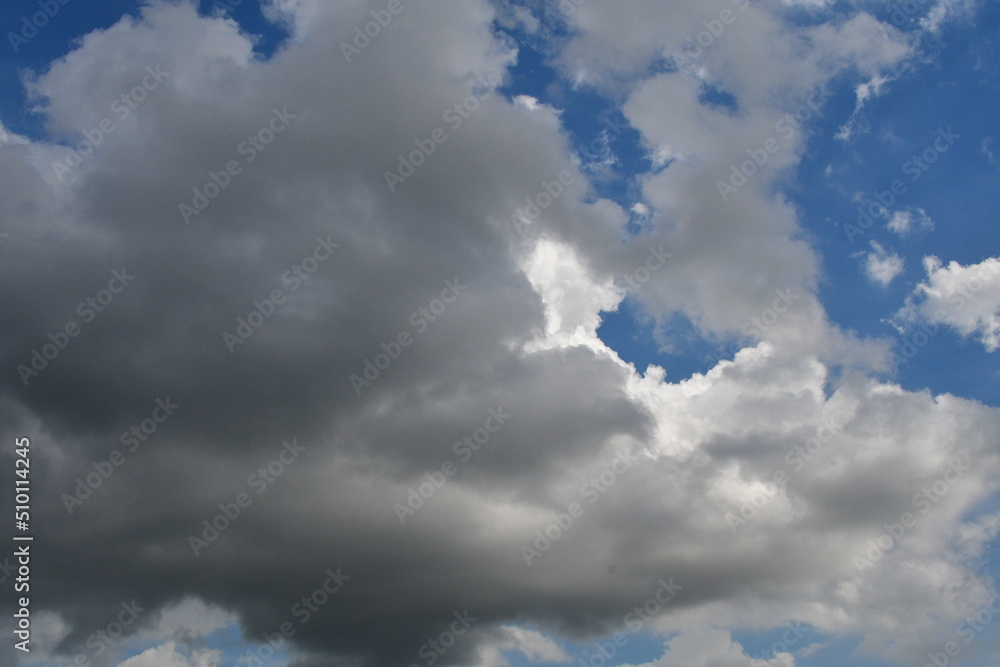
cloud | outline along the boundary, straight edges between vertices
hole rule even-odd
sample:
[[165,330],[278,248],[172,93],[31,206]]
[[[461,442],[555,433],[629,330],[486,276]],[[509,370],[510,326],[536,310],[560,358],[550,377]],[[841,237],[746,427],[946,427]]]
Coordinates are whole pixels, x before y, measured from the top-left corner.
[[951,21],[966,20],[971,20],[977,9],[982,5],[981,0],[938,0],[920,21],[921,27],[932,33],[940,33],[944,25]]
[[906,321],[918,321],[946,325],[955,329],[964,336],[975,336],[990,353],[1000,347],[1000,258],[990,257],[979,263],[964,266],[954,261],[945,266],[936,256],[924,257],[924,267],[927,273],[927,280],[917,286],[904,307],[897,313],[897,318]]
[[746,654],[739,642],[734,641],[728,631],[714,628],[698,628],[685,631],[665,643],[666,653],[660,659],[637,667],[795,667],[796,661],[790,653],[779,653],[769,659],[752,657]]
[[989,164],[996,164],[996,157],[991,148],[993,144],[993,137],[983,137],[981,140],[980,151]]
[[149,649],[134,657],[127,659],[117,667],[221,667],[221,652],[217,650],[195,650],[190,657],[177,651],[175,642],[169,641],[162,645]]
[[933,223],[924,209],[915,207],[894,211],[886,227],[891,231],[902,236],[906,236],[916,228],[924,230],[933,228]]
[[513,625],[506,625],[499,628],[499,637],[491,642],[487,642],[480,648],[481,660],[478,667],[506,667],[510,664],[503,656],[503,652],[514,651],[522,654],[526,660],[532,663],[558,664],[569,663],[572,659],[552,639],[537,631]]
[[[974,512],[997,488],[1000,413],[975,401],[911,391],[875,378],[888,367],[882,343],[860,340],[830,323],[818,299],[819,257],[803,238],[796,208],[775,193],[799,162],[825,86],[888,75],[914,54],[908,37],[863,13],[802,26],[768,3],[637,1],[630,11],[591,0],[560,19],[573,29],[551,44],[552,64],[572,85],[590,85],[613,100],[648,155],[675,159],[635,179],[644,229],[631,235],[628,209],[598,195],[579,165],[557,107],[503,96],[517,53],[495,29],[496,7],[474,0],[408,5],[348,62],[342,48],[382,5],[294,0],[268,5],[293,34],[270,60],[261,60],[235,22],[198,15],[191,3],[151,3],[139,15],[88,35],[29,84],[49,135],[0,150],[0,209],[5,225],[1,331],[3,436],[30,434],[37,448],[35,513],[48,541],[38,556],[38,600],[61,620],[53,655],[73,657],[133,599],[146,609],[115,651],[140,640],[157,644],[124,664],[209,665],[218,657],[195,642],[235,620],[250,642],[289,623],[303,665],[409,665],[465,612],[479,619],[448,648],[447,662],[476,665],[483,651],[519,650],[531,659],[563,659],[556,638],[587,638],[623,625],[622,611],[643,604],[666,576],[684,585],[683,593],[647,625],[666,635],[685,629],[667,652],[711,664],[753,664],[727,632],[693,626],[765,627],[797,618],[834,637],[863,634],[868,652],[911,660],[983,599],[989,585],[972,565],[989,538]],[[674,378],[656,365],[640,373],[596,337],[602,314],[627,299],[659,323],[685,316],[702,336],[739,339],[740,351],[703,373]],[[874,569],[857,572],[852,559],[956,456],[975,467]],[[653,66],[698,36],[725,9],[738,17],[689,69],[664,71]],[[529,568],[520,553],[576,502],[582,512]],[[763,149],[768,157],[728,201],[716,186]],[[149,76],[149,67],[168,73],[128,115],[114,105]],[[490,409],[512,415],[485,443],[475,440]],[[705,83],[731,93],[739,112],[703,101]],[[156,400],[168,398],[180,407],[148,435]],[[334,595],[323,592],[328,570],[340,568],[351,578]],[[625,455],[635,462],[612,484],[604,482],[610,462]],[[401,525],[394,506],[419,500],[420,510]],[[86,141],[107,117],[115,127],[88,151]],[[280,457],[291,439],[306,448],[294,464]],[[136,276],[111,297],[113,270]],[[517,617],[529,619],[538,632],[508,629]],[[67,343],[53,359],[40,352],[56,340]],[[790,478],[779,491],[770,487],[778,470]],[[127,454],[118,468],[108,462],[113,449]],[[806,450],[823,433],[822,455]]]
[[867,277],[873,282],[885,287],[903,271],[904,265],[903,259],[897,254],[887,252],[878,242],[871,241],[872,251],[862,254],[865,258],[864,266]]
[[11,145],[27,145],[30,141],[25,137],[9,132],[1,123],[0,125],[0,146]]

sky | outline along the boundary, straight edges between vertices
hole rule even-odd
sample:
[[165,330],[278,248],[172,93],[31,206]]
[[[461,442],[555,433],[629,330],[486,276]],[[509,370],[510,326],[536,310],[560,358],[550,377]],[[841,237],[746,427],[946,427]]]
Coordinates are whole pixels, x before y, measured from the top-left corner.
[[[1000,566],[1000,234],[994,218],[1000,205],[1000,4],[986,0],[175,0],[12,0],[0,8],[0,396],[4,547],[0,559],[4,636],[0,665],[71,667],[771,667],[1000,665]],[[29,526],[16,525],[16,481],[30,476]],[[24,535],[30,535],[30,577],[17,574]],[[28,609],[30,642],[14,634],[22,608]]]

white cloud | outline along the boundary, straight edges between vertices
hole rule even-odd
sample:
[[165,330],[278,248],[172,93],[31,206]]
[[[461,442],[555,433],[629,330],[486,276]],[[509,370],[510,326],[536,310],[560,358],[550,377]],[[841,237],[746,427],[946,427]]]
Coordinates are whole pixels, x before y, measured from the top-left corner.
[[514,97],[515,104],[516,103],[530,111],[533,111],[541,107],[538,99],[529,95],[518,95]]
[[237,624],[237,618],[232,614],[215,605],[210,605],[199,599],[187,598],[179,602],[163,609],[154,623],[144,625],[136,635],[136,639],[151,642],[161,641],[176,636],[180,633],[202,637],[206,637],[216,631]]
[[981,0],[937,0],[926,15],[920,19],[920,26],[931,33],[939,33],[944,25],[950,21],[967,20],[973,16],[976,10],[981,4]]
[[917,228],[924,230],[933,228],[933,223],[924,209],[917,207],[912,207],[894,211],[887,224],[887,228],[891,231],[902,236],[906,236],[912,231]]
[[15,145],[27,145],[30,143],[27,138],[8,131],[1,122],[0,124],[0,146]]
[[481,659],[478,667],[506,667],[510,664],[503,656],[503,652],[514,651],[522,654],[526,660],[532,663],[568,663],[573,660],[549,637],[537,631],[513,625],[506,625],[499,628],[501,637],[490,642],[480,648]]
[[795,667],[796,661],[790,653],[777,653],[772,659],[752,657],[746,653],[740,643],[732,639],[730,632],[726,630],[703,627],[704,628],[687,629],[666,643],[666,653],[660,659],[638,666],[626,667]]
[[861,112],[869,100],[879,96],[888,82],[892,81],[889,77],[881,75],[875,75],[868,81],[858,84],[855,89],[856,104],[854,112],[837,132],[836,138],[842,141],[849,141],[862,124]]
[[878,242],[871,241],[872,251],[864,253],[865,261],[864,266],[866,274],[870,280],[884,287],[889,286],[887,285],[904,270],[904,261],[899,255],[887,252]]
[[600,321],[599,312],[615,310],[623,297],[622,289],[614,285],[611,276],[598,280],[586,268],[572,249],[552,241],[540,241],[525,266],[525,273],[545,304],[547,340],[564,345],[593,345],[600,349],[605,347],[596,334]]
[[190,656],[178,651],[176,642],[168,641],[162,645],[148,649],[140,654],[126,660],[118,665],[118,667],[222,667],[222,655],[220,650],[195,649]]
[[900,320],[921,321],[950,326],[965,336],[976,336],[990,353],[1000,347],[1000,258],[992,257],[975,264],[964,266],[952,260],[946,267],[936,256],[924,257],[924,267],[927,273],[927,280],[916,287],[913,294],[897,315]]

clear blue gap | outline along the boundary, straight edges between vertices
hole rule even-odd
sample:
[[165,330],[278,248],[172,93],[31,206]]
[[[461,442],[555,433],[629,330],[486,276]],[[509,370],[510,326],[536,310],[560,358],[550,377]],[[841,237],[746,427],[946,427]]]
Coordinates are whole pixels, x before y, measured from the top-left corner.
[[649,364],[664,365],[664,358],[654,337],[654,323],[649,316],[636,311],[633,300],[626,298],[620,305],[617,311],[601,311],[602,322],[597,331],[597,335],[604,343],[617,352],[622,360],[634,364],[640,373],[644,372]]
[[657,328],[652,317],[641,309],[641,305],[634,299],[626,298],[620,305],[617,311],[601,311],[602,322],[597,331],[598,337],[624,360],[634,364],[640,373],[644,372],[649,364],[655,364],[666,368],[670,381],[678,381],[697,373],[705,373],[724,359],[730,359],[742,346],[733,341],[725,343],[706,339],[690,319],[680,313],[676,313],[665,323]]
[[[803,161],[796,190],[789,192],[790,199],[804,211],[804,222],[824,260],[825,279],[819,295],[832,321],[865,337],[887,336],[898,342],[897,354],[908,341],[918,350],[912,360],[902,364],[896,378],[905,389],[949,392],[1000,406],[1000,353],[988,353],[974,337],[966,340],[942,325],[925,345],[918,326],[902,337],[887,323],[916,285],[927,278],[921,261],[925,255],[937,255],[945,265],[952,260],[968,266],[1000,253],[1000,230],[994,221],[1000,202],[1000,165],[988,165],[980,152],[982,136],[997,136],[995,110],[1000,102],[1000,86],[996,65],[976,71],[975,66],[983,57],[961,33],[966,27],[945,31],[938,65],[925,66],[911,77],[894,82],[886,95],[870,101],[863,114],[872,131],[846,144],[833,140],[813,142]],[[877,201],[876,193],[887,191],[894,180],[901,179],[907,188],[890,209],[923,208],[936,225],[932,231],[915,230],[906,238],[888,231],[886,217],[879,218],[850,243],[845,225],[858,225],[859,205]],[[905,259],[905,271],[885,289],[870,282],[863,272],[863,258],[852,255],[869,251],[872,240]],[[950,127],[963,136],[915,181],[902,165],[933,143],[938,127]],[[831,137],[849,112],[847,100],[832,99],[817,130],[818,137]],[[976,30],[995,35],[1000,24],[1000,8],[993,4],[981,11]],[[950,93],[951,89],[976,90],[975,99]],[[878,139],[888,130],[903,143]],[[864,192],[863,203],[850,201],[855,192]],[[823,171],[832,164],[833,178],[827,179]],[[936,91],[937,81],[954,82]]]
[[703,82],[699,97],[699,102],[708,106],[727,111],[732,114],[739,111],[738,101],[735,96],[713,84],[707,82]]
[[[508,79],[499,91],[509,100],[518,95],[529,95],[560,110],[564,128],[571,142],[571,148],[586,161],[597,161],[605,155],[605,147],[613,152],[618,163],[611,167],[612,178],[592,178],[591,183],[597,197],[613,200],[627,210],[639,199],[639,188],[634,176],[652,169],[652,162],[641,145],[639,133],[627,123],[614,102],[588,88],[572,89],[547,62],[546,55],[531,46],[520,43],[521,34],[500,30],[519,43],[517,63],[509,69]],[[632,223],[630,230],[634,233],[639,232],[640,226]]]

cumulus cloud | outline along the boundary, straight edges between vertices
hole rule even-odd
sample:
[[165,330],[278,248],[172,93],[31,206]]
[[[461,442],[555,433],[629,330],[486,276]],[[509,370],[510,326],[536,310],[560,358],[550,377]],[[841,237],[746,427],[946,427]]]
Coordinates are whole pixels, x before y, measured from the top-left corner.
[[639,667],[794,667],[796,662],[793,656],[786,652],[777,654],[771,659],[750,657],[739,643],[733,640],[729,631],[713,628],[698,628],[685,631],[666,643],[667,652],[661,659],[645,664]]
[[[796,619],[834,637],[864,635],[864,649],[895,660],[914,660],[985,597],[990,586],[973,566],[989,539],[981,502],[998,488],[1000,413],[975,401],[906,390],[875,377],[887,368],[884,348],[832,326],[818,300],[819,258],[802,235],[797,209],[775,191],[792,176],[830,84],[888,76],[915,54],[909,37],[864,12],[802,25],[782,3],[636,0],[629,9],[592,0],[558,15],[499,10],[484,0],[410,4],[348,61],[343,49],[380,3],[280,0],[267,13],[291,30],[289,41],[265,61],[235,21],[199,15],[191,3],[157,3],[85,38],[28,84],[49,134],[29,141],[0,135],[0,211],[5,227],[0,338],[3,436],[30,434],[35,444],[36,521],[48,532],[38,560],[38,610],[52,614],[53,657],[73,657],[133,599],[147,609],[100,665],[217,665],[220,658],[196,639],[235,623],[251,643],[289,622],[298,665],[407,665],[449,628],[460,627],[446,660],[469,665],[516,650],[533,660],[565,660],[556,638],[591,638],[623,626],[622,610],[643,604],[666,576],[685,587],[647,626],[671,638],[658,665],[793,665],[792,658],[751,659],[722,627],[762,629]],[[672,156],[636,179],[642,233],[629,232],[630,210],[598,195],[566,134],[557,106],[503,95],[518,53],[495,26],[505,22],[542,35],[559,21],[550,64],[574,86],[588,86],[613,100],[647,156]],[[627,297],[659,324],[683,315],[703,336],[739,338],[739,353],[703,373],[669,379],[658,365],[640,373],[597,337],[601,316]],[[855,560],[955,458],[976,464],[879,562],[859,570]],[[993,279],[948,319],[996,345]],[[984,265],[927,269],[926,300],[944,301]],[[763,149],[769,158],[725,200],[717,186]],[[736,18],[699,55],[683,50],[726,10]],[[32,359],[70,321],[82,330],[54,358]],[[85,480],[117,448],[126,461],[89,493]],[[538,558],[526,564],[522,548],[568,515]],[[74,154],[106,117],[115,125],[96,150]],[[731,94],[736,110],[705,101],[705,84]],[[123,115],[115,103],[138,86],[147,94]],[[123,662],[121,652],[135,640],[156,644]],[[338,567],[349,577],[334,593],[323,587]],[[684,68],[656,67],[675,52],[688,54]],[[149,416],[167,400],[178,406],[164,421]],[[537,632],[510,625],[528,618]]]
[[866,253],[861,253],[864,257],[864,267],[867,278],[885,288],[889,283],[903,271],[905,261],[897,254],[886,251],[879,243],[872,241],[871,246],[872,250]]
[[924,257],[924,267],[927,273],[927,279],[918,285],[904,307],[897,313],[897,318],[907,321],[919,321],[949,326],[963,335],[977,338],[989,352],[994,352],[1000,345],[1000,258],[990,257],[976,264],[964,265],[952,260],[946,266],[936,256]]
[[481,661],[478,667],[508,667],[509,663],[504,657],[505,652],[513,651],[519,653],[527,660],[532,663],[559,664],[568,663],[572,660],[552,639],[537,631],[514,625],[506,625],[499,628],[499,637],[491,642],[484,642],[480,649]]
[[117,667],[221,667],[221,651],[215,650],[196,650],[189,656],[177,650],[176,642],[170,641],[162,645],[149,649],[138,655],[124,661]]

